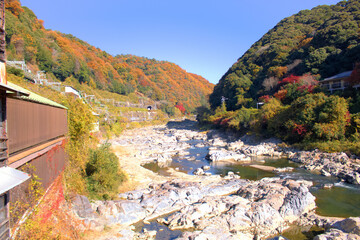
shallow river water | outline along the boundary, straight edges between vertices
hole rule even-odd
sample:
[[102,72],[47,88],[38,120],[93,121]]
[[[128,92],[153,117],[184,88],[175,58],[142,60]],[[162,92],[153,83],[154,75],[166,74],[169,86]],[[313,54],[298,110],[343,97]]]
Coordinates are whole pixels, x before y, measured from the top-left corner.
[[[360,216],[360,187],[340,182],[337,178],[327,177],[312,173],[299,167],[299,165],[290,161],[286,158],[266,158],[258,159],[254,158],[250,164],[222,163],[210,163],[205,157],[209,151],[208,147],[194,147],[201,141],[193,140],[188,142],[192,147],[188,150],[189,154],[185,156],[174,156],[172,162],[166,167],[160,167],[155,163],[149,163],[142,166],[161,175],[169,175],[166,169],[171,168],[190,174],[196,169],[205,166],[210,166],[210,169],[206,171],[212,174],[218,174],[224,176],[230,171],[241,176],[242,179],[258,180],[267,177],[275,177],[295,179],[302,179],[312,181],[314,185],[310,190],[316,198],[317,207],[316,211],[319,215],[337,217],[343,217]],[[171,231],[165,226],[159,224],[154,221],[149,224],[140,224],[136,227],[140,232],[145,228],[149,230],[157,230],[158,232],[156,239],[174,239],[181,235],[181,231]],[[282,234],[290,239],[312,239],[313,235],[319,232],[319,229],[302,229],[295,227]],[[289,167],[293,167],[295,171],[277,174],[258,169],[248,166],[251,164],[259,164],[278,168]],[[324,184],[333,184],[332,189],[324,189]]]
[[[251,164],[260,164],[279,168],[290,167],[294,168],[294,172],[281,173],[277,174],[254,168],[244,164],[228,163],[211,163],[205,159],[208,152],[208,147],[202,147],[198,148],[194,147],[198,142],[193,140],[188,142],[193,146],[188,150],[190,155],[184,156],[174,156],[172,161],[168,167],[161,168],[155,163],[144,164],[144,167],[160,174],[165,175],[169,174],[166,170],[170,167],[192,175],[195,169],[205,166],[211,166],[207,172],[214,174],[226,175],[230,170],[244,179],[257,180],[267,177],[273,177],[277,176],[282,178],[301,179],[312,181],[314,185],[310,190],[316,198],[317,209],[316,212],[321,215],[326,216],[341,217],[360,216],[360,187],[340,182],[337,178],[327,177],[312,173],[306,170],[299,168],[299,165],[284,158],[279,159],[269,158],[258,159],[254,158]],[[323,189],[324,184],[335,184],[331,189]],[[188,159],[196,157],[194,161]]]

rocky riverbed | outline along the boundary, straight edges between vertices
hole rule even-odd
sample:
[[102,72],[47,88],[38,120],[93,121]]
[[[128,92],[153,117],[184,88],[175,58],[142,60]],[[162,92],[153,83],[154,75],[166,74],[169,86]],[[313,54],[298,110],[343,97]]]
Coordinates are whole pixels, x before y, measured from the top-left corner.
[[[345,225],[337,222],[346,220],[325,218],[314,214],[315,198],[309,190],[313,182],[301,180],[282,179],[278,177],[265,178],[253,182],[229,171],[225,176],[213,175],[209,172],[210,165],[226,162],[235,162],[241,164],[247,164],[255,157],[268,156],[275,157],[288,157],[293,161],[300,163],[304,168],[326,176],[334,176],[352,184],[359,184],[360,168],[359,160],[343,153],[329,154],[316,151],[310,152],[298,151],[281,148],[277,139],[259,140],[252,136],[241,137],[217,131],[200,132],[193,121],[171,122],[166,126],[156,126],[126,131],[122,136],[111,141],[114,150],[119,157],[120,165],[130,178],[129,191],[119,194],[119,200],[107,201],[89,201],[85,196],[77,196],[73,202],[73,211],[92,230],[101,231],[110,226],[112,230],[103,233],[101,239],[156,239],[156,231],[147,231],[140,233],[135,232],[132,225],[138,222],[156,221],[173,230],[179,229],[183,232],[176,239],[266,239],[280,234],[291,225],[316,225],[326,228],[327,232],[317,237],[319,239],[359,239],[359,218],[347,220],[346,224],[354,227],[336,227]],[[182,156],[189,161],[197,161],[195,157],[188,156],[192,148],[208,148],[206,157],[209,163],[192,170],[192,175],[182,172],[177,168],[167,168],[166,173],[161,175],[142,167],[146,163],[155,163],[162,167],[170,166],[174,156]],[[292,168],[279,168],[253,164],[251,167],[273,172],[281,172],[292,171]]]

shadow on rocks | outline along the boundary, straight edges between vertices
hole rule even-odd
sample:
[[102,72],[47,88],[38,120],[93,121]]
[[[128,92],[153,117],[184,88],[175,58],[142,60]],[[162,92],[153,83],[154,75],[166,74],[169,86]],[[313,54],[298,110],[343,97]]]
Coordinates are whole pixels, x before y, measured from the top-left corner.
[[199,130],[197,121],[186,119],[185,120],[179,121],[169,121],[166,126],[169,129],[186,130],[190,130],[195,131]]

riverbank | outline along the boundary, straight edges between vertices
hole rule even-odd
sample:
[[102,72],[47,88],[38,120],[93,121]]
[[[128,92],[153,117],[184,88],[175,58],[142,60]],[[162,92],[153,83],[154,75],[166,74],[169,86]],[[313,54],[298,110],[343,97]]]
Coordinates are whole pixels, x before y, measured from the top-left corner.
[[[83,197],[78,197],[74,205],[74,210],[79,217],[83,219],[88,227],[94,230],[102,231],[98,239],[150,239],[156,237],[156,232],[135,233],[132,224],[142,221],[148,222],[154,219],[170,229],[182,229],[179,239],[194,239],[204,237],[230,239],[263,239],[279,234],[291,225],[317,225],[321,227],[331,226],[336,220],[315,215],[315,197],[310,193],[311,181],[284,179],[278,177],[266,178],[255,181],[245,180],[239,173],[229,172],[221,176],[212,174],[211,170],[219,164],[230,163],[246,163],[255,158],[259,161],[265,156],[276,158],[288,156],[299,159],[309,159],[315,155],[305,155],[301,152],[279,147],[279,140],[271,139],[260,142],[254,137],[246,136],[242,138],[216,131],[202,132],[198,131],[193,121],[172,122],[165,126],[156,126],[126,131],[122,136],[111,141],[114,150],[119,158],[122,169],[127,172],[130,182],[116,201],[96,201],[91,203]],[[249,166],[272,172],[281,172],[292,171],[291,168],[265,166],[254,164]],[[163,170],[161,175],[142,166],[153,162]],[[174,158],[185,159],[192,167],[173,166]],[[342,154],[339,162],[346,167],[345,160],[350,160],[355,170],[357,162],[345,158]],[[206,151],[208,162],[199,160],[202,156],[198,149]],[[105,225],[108,232],[103,232]]]

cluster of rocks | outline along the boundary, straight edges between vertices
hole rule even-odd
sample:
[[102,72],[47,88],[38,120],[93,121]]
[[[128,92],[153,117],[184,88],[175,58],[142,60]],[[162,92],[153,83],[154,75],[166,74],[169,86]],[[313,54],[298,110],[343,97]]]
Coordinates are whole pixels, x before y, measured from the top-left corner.
[[168,225],[170,229],[196,229],[192,232],[186,232],[181,239],[254,239],[254,237],[261,239],[273,234],[278,234],[284,230],[291,223],[295,221],[302,215],[310,211],[315,208],[315,199],[307,189],[312,184],[304,181],[282,180],[275,178],[265,178],[265,179],[247,184],[240,187],[236,193],[229,196],[206,197],[195,203],[184,207],[177,212],[169,216],[167,220],[163,219],[162,222]]
[[251,162],[251,157],[266,156],[276,157],[280,157],[284,155],[284,151],[276,145],[280,142],[275,139],[269,139],[265,141],[259,142],[254,136],[250,136],[246,135],[241,138],[237,140],[234,136],[231,136],[226,138],[212,134],[211,137],[214,138],[209,141],[210,147],[209,152],[206,158],[212,162],[225,161],[235,161],[243,163]]
[[326,228],[326,232],[322,234],[315,236],[314,240],[349,240],[347,239],[356,240],[360,240],[360,217],[352,217],[343,220],[337,221],[325,227]]
[[348,183],[355,184],[360,184],[360,160],[354,158],[350,158],[344,153],[326,153],[315,150],[316,151],[299,151],[294,153],[290,152],[289,157],[292,161],[296,162],[301,163],[304,168],[311,171],[316,171],[325,176],[332,176],[337,177]]
[[162,184],[153,185],[146,189],[128,192],[120,195],[123,200],[89,202],[85,196],[77,196],[73,202],[73,210],[90,228],[100,230],[105,226],[120,224],[128,226],[142,220],[156,219],[163,215],[175,212],[166,219],[159,218],[161,222],[168,225],[170,229],[196,229],[192,232],[186,232],[181,239],[196,239],[190,236],[207,236],[212,239],[222,233],[230,238],[253,239],[255,235],[261,237],[281,232],[290,223],[295,221],[302,215],[312,210],[315,206],[314,198],[308,190],[311,184],[305,181],[283,180],[276,178],[266,178],[255,182],[240,179],[222,180],[214,183],[204,184],[197,182],[170,181]]
[[205,196],[227,195],[236,192],[241,185],[249,183],[245,180],[240,181],[223,181],[211,183],[206,185],[196,182],[169,181],[162,184],[151,185],[146,189],[132,191],[118,195],[123,200],[105,201],[95,201],[91,203],[85,196],[77,196],[73,202],[73,209],[79,217],[85,219],[89,226],[97,228],[106,225],[121,224],[130,225],[144,219],[152,219],[162,215],[167,214],[199,200]]
[[[333,176],[351,184],[360,184],[360,159],[355,158],[354,156],[350,157],[344,153],[325,153],[317,150],[311,151],[301,151],[290,149],[284,149],[277,146],[282,142],[277,139],[271,139],[260,141],[253,136],[245,135],[240,140],[228,142],[219,137],[212,141],[217,144],[210,149],[207,159],[214,162],[221,161],[226,161],[233,160],[245,163],[252,160],[250,157],[261,156],[281,157],[284,156],[289,157],[290,160],[302,164],[302,167],[308,170],[320,173],[325,176]],[[277,169],[273,172],[291,171],[293,170],[289,168],[284,169]]]
[[[315,206],[315,198],[309,191],[312,182],[275,178],[267,178],[257,181],[244,180],[232,172],[228,172],[223,178],[217,177],[198,178],[197,182],[186,180],[174,180],[159,184],[152,184],[143,189],[132,191],[119,195],[120,200],[90,202],[85,196],[77,196],[73,202],[73,210],[85,223],[90,229],[99,230],[111,225],[129,226],[140,221],[148,222],[155,219],[170,229],[180,229],[184,233],[177,239],[265,239],[270,236],[278,235],[292,223],[316,225],[326,228],[326,232],[315,239],[359,239],[359,219],[346,220],[346,224],[322,219],[313,213]],[[308,152],[283,149],[278,147],[279,140],[273,139],[261,142],[252,136],[245,136],[240,138],[215,131],[211,131],[206,134],[189,128],[152,128],[140,134],[128,135],[124,134],[121,138],[113,140],[113,144],[124,146],[136,146],[136,151],[135,157],[143,164],[149,162],[156,162],[161,166],[166,166],[172,161],[172,157],[177,154],[189,160],[196,160],[195,156],[189,156],[189,147],[209,147],[209,152],[206,158],[215,164],[228,161],[236,161],[240,163],[248,163],[252,157],[263,156],[270,156],[274,157],[287,156],[293,161],[300,163],[308,170],[317,171],[326,176],[336,176],[350,183],[359,184],[360,168],[359,162],[342,153],[330,154],[317,151]],[[126,230],[119,230],[117,236],[108,239],[156,239],[156,231],[146,231],[140,234],[135,232],[130,226]],[[261,165],[250,165],[253,167],[278,173],[292,171],[292,168],[277,168]],[[206,176],[212,175],[208,171],[211,166],[204,166],[193,171],[193,175]]]
[[134,135],[129,133],[125,134],[119,138],[112,140],[111,143],[118,146],[135,146],[138,152],[133,156],[141,159],[142,164],[153,162],[158,163],[160,167],[165,167],[171,162],[174,155],[179,155],[183,156],[188,155],[187,149],[191,147],[186,141],[197,139],[195,140],[203,140],[207,138],[206,134],[199,132],[191,130],[184,129],[180,129],[156,128],[152,127],[150,128],[142,130],[142,134],[138,134]]
[[[300,151],[278,148],[279,139],[269,139],[260,141],[255,136],[245,135],[241,138],[214,130],[210,131],[206,134],[202,132],[194,131],[191,127],[187,128],[162,128],[149,128],[147,132],[143,135],[125,135],[118,139],[113,140],[113,144],[124,146],[136,145],[138,150],[135,156],[142,160],[141,164],[156,162],[161,167],[165,167],[170,164],[174,155],[180,155],[189,160],[196,160],[196,156],[188,157],[188,149],[192,146],[187,142],[190,140],[199,140],[194,147],[200,147],[209,146],[209,150],[206,159],[214,163],[219,162],[237,162],[245,164],[251,162],[252,157],[263,156],[279,157],[286,156],[291,160],[302,164],[302,166],[308,170],[317,172],[325,176],[334,176],[352,184],[360,184],[360,160],[350,158],[344,153],[325,153],[318,151]],[[202,176],[209,176],[210,174],[200,168],[193,171],[194,174]],[[289,169],[276,169],[276,173],[283,171],[292,171]]]

